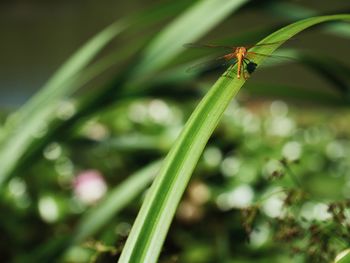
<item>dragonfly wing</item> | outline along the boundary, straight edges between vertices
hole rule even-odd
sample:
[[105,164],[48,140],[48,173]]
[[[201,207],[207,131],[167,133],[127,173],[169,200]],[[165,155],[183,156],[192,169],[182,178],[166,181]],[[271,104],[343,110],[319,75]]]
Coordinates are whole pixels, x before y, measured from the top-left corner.
[[[242,47],[240,46],[219,45],[211,44],[193,43],[184,44],[184,47],[189,48],[214,48],[223,49],[234,50],[239,47]],[[242,46],[247,48],[248,49],[255,47],[264,46],[275,45],[279,44],[283,44],[286,40],[282,40],[284,41],[278,41],[274,42],[257,44],[253,45],[242,45]],[[293,40],[295,39],[288,39],[288,41]]]
[[226,68],[236,62],[232,61],[228,61],[224,59],[224,56],[219,57],[214,59],[204,61],[199,63],[192,66],[185,71],[190,72],[196,72],[209,71],[222,68]]
[[224,49],[231,50],[237,48],[235,47],[223,45],[204,44],[196,43],[188,43],[183,45],[185,46],[183,47],[190,48],[213,48]]
[[[286,42],[288,40],[281,40],[283,41],[278,41],[274,42],[264,43],[252,45],[247,45],[245,46],[249,49],[253,47],[265,46],[269,46],[273,45],[282,44]],[[293,38],[289,38],[288,41],[294,41],[297,39]]]
[[246,57],[246,58],[250,60],[250,59],[254,59],[254,58],[259,56],[271,58],[278,59],[284,59],[291,60],[295,61],[296,59],[292,57],[283,56],[277,55],[269,55],[255,52],[249,51],[248,50]]

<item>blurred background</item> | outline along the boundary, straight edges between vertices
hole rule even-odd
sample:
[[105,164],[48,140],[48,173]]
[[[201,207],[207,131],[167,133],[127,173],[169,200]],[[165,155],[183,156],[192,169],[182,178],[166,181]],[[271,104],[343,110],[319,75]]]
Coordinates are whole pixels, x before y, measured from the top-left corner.
[[[0,176],[1,189],[0,262],[116,262],[143,199],[143,195],[159,166],[159,161],[165,156],[197,104],[225,69],[204,67],[188,72],[190,67],[219,55],[217,50],[183,48],[189,42],[234,45],[253,44],[280,28],[298,20],[318,15],[349,13],[350,3],[342,0],[234,1],[226,13],[222,12],[209,26],[202,22],[212,13],[204,13],[193,22],[195,26],[171,27],[204,1],[106,1],[16,1],[0,2],[0,28],[3,36],[0,43],[1,135],[0,165],[4,170]],[[349,211],[350,185],[350,54],[349,49],[350,27],[348,23],[336,22],[313,27],[303,32],[284,44],[278,53],[292,59],[270,59],[253,73],[227,111],[208,144],[179,207],[162,252],[160,262],[299,262],[332,262],[337,254],[349,247],[350,215]],[[75,62],[67,66],[66,60],[95,36],[101,36]],[[161,42],[174,30],[179,37],[174,40]],[[54,74],[65,63],[65,76]]]

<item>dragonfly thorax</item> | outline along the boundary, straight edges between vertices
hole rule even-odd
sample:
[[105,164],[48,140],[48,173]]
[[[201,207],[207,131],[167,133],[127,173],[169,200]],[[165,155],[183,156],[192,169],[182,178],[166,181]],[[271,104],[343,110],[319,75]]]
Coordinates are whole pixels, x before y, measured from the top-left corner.
[[236,55],[240,57],[244,57],[243,58],[245,57],[247,52],[247,48],[245,47],[237,47],[235,51]]

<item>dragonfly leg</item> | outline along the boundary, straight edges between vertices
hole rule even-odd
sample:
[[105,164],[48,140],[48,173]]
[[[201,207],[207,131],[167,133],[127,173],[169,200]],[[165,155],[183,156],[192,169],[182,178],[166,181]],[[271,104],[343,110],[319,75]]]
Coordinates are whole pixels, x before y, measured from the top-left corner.
[[[246,71],[246,67],[248,64],[246,60],[248,60],[250,63],[250,60],[246,58],[243,60],[242,68],[243,66],[243,76],[245,80],[247,80]],[[250,76],[249,74],[248,77]]]
[[[242,63],[242,70],[241,75],[243,75],[244,80],[247,80],[246,74],[245,69],[246,71],[245,67],[245,63],[243,63]],[[244,62],[244,60],[242,61]]]
[[[235,70],[234,72],[233,67],[232,65],[231,65],[224,74],[223,77],[225,77],[229,78],[234,79]],[[230,73],[234,73],[232,75],[234,76],[230,76]]]
[[229,72],[230,74],[230,70],[227,70],[223,75],[223,77],[227,78],[234,79],[234,77],[230,76]]
[[[251,75],[255,70],[257,66],[258,65],[251,60],[247,59],[242,62],[244,62],[246,74],[249,76],[251,76]],[[247,62],[248,60],[249,62],[249,63]]]

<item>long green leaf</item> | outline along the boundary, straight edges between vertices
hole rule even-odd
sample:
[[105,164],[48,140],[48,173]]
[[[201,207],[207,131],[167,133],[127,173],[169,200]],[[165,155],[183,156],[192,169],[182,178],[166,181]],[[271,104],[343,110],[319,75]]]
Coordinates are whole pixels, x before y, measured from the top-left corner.
[[[123,31],[133,20],[140,21],[144,24],[145,20],[154,20],[154,13],[157,19],[166,16],[174,12],[174,8],[168,8],[173,4],[171,3],[156,9],[152,12],[148,12],[140,17],[135,16],[131,19],[115,23],[97,35],[82,48],[66,63],[62,66],[39,93],[7,121],[5,132],[2,137],[2,142],[0,150],[0,165],[2,168],[0,171],[0,188],[3,183],[13,171],[22,157],[27,151],[37,135],[42,133],[51,122],[54,117],[55,110],[60,99],[71,94],[81,86],[71,79],[73,77],[90,62],[94,55],[98,53],[103,46],[119,33]],[[154,57],[156,65],[162,65],[169,61],[181,51],[181,45],[174,45],[174,37],[186,28],[178,26],[186,24],[193,27],[192,34],[188,37],[184,39],[193,40],[199,37],[209,30],[227,16],[233,9],[238,7],[247,0],[228,1],[230,4],[220,5],[220,0],[206,0],[198,3],[196,8],[192,8],[179,21],[183,23],[174,23],[170,30],[166,30],[154,45],[152,44],[146,52],[145,59],[153,57],[154,53],[165,52],[160,56]],[[209,12],[215,5],[221,7],[207,17],[207,21],[198,26],[196,21],[200,18],[198,14],[198,9]],[[149,73],[147,63],[141,61],[138,73],[142,75]],[[181,9],[183,5],[188,3],[181,1],[174,3],[175,10]],[[157,48],[162,48],[158,43],[167,43],[167,49],[164,51]],[[157,69],[153,68],[153,72]],[[195,19],[192,18],[196,15]]]
[[[148,193],[134,224],[119,261],[120,263],[133,262],[145,262],[149,263],[157,261],[159,255],[171,222],[179,202],[194,169],[208,140],[218,123],[221,117],[231,100],[237,93],[246,80],[233,78],[221,77],[213,86],[194,111],[177,141],[167,156],[162,168],[156,179],[153,183]],[[350,15],[334,15],[310,18],[300,21],[283,28],[265,38],[260,43],[281,42],[278,44],[255,47],[253,51],[270,54],[289,38],[313,25],[327,21],[346,20],[350,20]],[[262,56],[253,61],[259,65],[265,60]]]
[[[293,21],[303,19],[308,17],[320,15],[317,11],[311,9],[304,6],[299,5],[295,3],[280,1],[275,1],[268,4],[265,8],[273,14],[277,16],[282,17]],[[323,27],[324,31],[328,33],[343,37],[350,38],[350,30],[349,26],[345,23],[339,22],[341,23],[337,23],[329,24]]]
[[58,70],[37,95],[26,104],[13,116],[9,119],[5,128],[7,133],[2,139],[2,144],[0,150],[0,186],[10,174],[20,158],[35,138],[36,134],[48,124],[48,119],[54,112],[59,101],[65,96],[69,95],[81,86],[74,85],[71,79],[88,64],[101,49],[112,39],[126,28],[126,21],[121,21],[113,24],[94,37],[81,48]]
[[350,263],[350,249],[347,249],[343,251],[339,254],[337,256],[334,262],[335,263]]
[[[45,145],[55,137],[56,139],[62,134],[62,130],[67,131],[74,129],[74,124],[87,112],[91,113],[96,109],[87,103],[82,106],[78,103],[76,113],[73,117],[65,121],[57,118],[53,111],[57,108],[55,103],[50,103],[51,92],[47,92],[41,89],[30,102],[24,105],[27,109],[20,109],[19,112],[30,113],[30,108],[37,109],[38,112],[45,116],[45,111],[49,112],[46,119],[40,116],[33,119],[29,117],[35,117],[35,113],[29,114],[27,118],[22,117],[20,122],[21,113],[15,113],[16,118],[11,117],[7,123],[8,131],[6,135],[2,132],[3,138],[3,145],[4,149],[0,150],[0,154],[5,152],[8,157],[4,165],[2,165],[5,169],[0,172],[0,187],[3,180],[15,171],[19,171],[35,160],[42,150]],[[67,68],[72,70],[64,70],[66,78],[62,78],[62,85],[54,85],[57,87],[51,89],[63,89],[61,93],[63,98],[87,83],[106,70],[135,54],[149,37],[147,32],[138,38],[138,42],[118,49],[95,62],[89,67],[83,69],[83,63],[77,63],[87,59],[92,54],[87,52],[93,45],[94,39],[98,39],[122,22],[116,22],[92,39],[92,44],[88,43],[71,59],[61,69]],[[128,32],[141,32],[144,28],[163,20],[176,14],[190,5],[186,0],[178,1],[166,1],[128,17],[124,22],[128,28]],[[50,129],[39,139],[35,141],[35,136],[27,136],[31,135],[29,127],[33,129],[45,128],[50,125]],[[12,149],[16,154],[11,154],[11,148],[22,141],[17,138],[23,139],[24,143],[21,143],[21,149]],[[100,102],[98,96],[91,101],[95,105]],[[22,136],[14,133],[19,132],[27,133]],[[45,101],[44,105],[40,105],[39,101]],[[123,75],[123,73],[119,72],[114,75]],[[108,88],[105,92],[110,97]],[[96,53],[98,50],[91,50]],[[79,65],[80,70],[75,66]],[[2,180],[2,173],[5,178]],[[56,96],[58,101],[60,96]],[[32,104],[31,108],[27,104]],[[73,77],[67,78],[68,75]],[[102,44],[100,43],[96,48]]]
[[144,56],[133,73],[137,76],[141,75],[146,76],[153,73],[168,63],[172,59],[183,51],[183,44],[194,41],[214,27],[226,17],[234,10],[238,8],[248,0],[230,0],[226,1],[218,0],[202,0],[204,1],[199,1],[175,20],[163,31],[155,38],[145,51]]
[[96,233],[123,209],[146,189],[156,175],[160,168],[161,161],[155,161],[138,171],[132,174],[123,182],[109,191],[107,196],[95,207],[86,213],[79,222],[73,233],[68,237],[60,236],[42,244],[24,259],[21,261],[26,262],[52,262],[54,258],[59,258],[74,245],[78,245]]
[[113,189],[103,201],[95,208],[89,212],[86,216],[82,218],[72,238],[72,243],[75,244],[79,243],[96,232],[111,219],[114,215],[128,204],[146,188],[156,175],[160,168],[161,161],[157,161],[149,165],[132,175],[122,183]]

